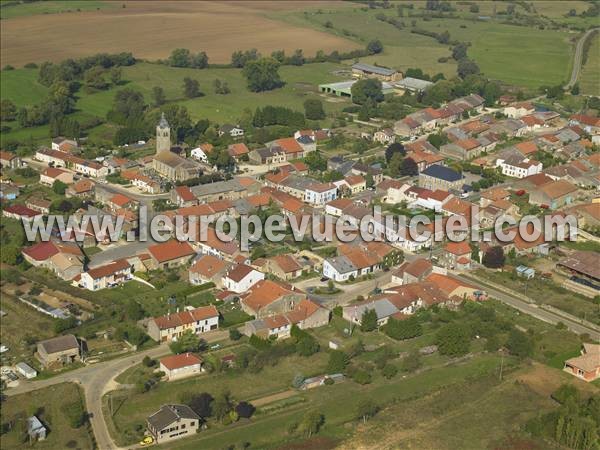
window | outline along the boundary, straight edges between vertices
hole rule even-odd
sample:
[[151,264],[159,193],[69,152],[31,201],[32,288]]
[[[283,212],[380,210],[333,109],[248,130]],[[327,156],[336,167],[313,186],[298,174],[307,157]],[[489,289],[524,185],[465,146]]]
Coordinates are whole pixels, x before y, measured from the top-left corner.
[[195,421],[191,421],[190,424],[191,427],[195,426]]

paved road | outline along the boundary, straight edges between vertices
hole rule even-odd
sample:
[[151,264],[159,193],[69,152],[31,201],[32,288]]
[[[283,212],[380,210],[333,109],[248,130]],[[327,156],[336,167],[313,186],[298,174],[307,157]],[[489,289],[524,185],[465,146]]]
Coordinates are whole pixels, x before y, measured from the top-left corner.
[[[15,395],[40,389],[64,382],[73,382],[82,386],[86,401],[86,409],[90,416],[90,420],[97,445],[100,450],[120,450],[110,436],[102,409],[102,396],[117,387],[114,379],[124,371],[140,363],[145,356],[155,358],[171,353],[166,343],[156,347],[121,358],[84,367],[45,380],[35,381],[22,381],[18,387],[5,390],[4,393],[9,396]],[[209,343],[225,339],[228,335],[226,331],[213,331],[202,336]]]
[[[541,308],[536,304],[527,302],[524,296],[520,298],[514,295],[510,295],[502,291],[495,289],[486,283],[482,288],[489,294],[489,296],[502,302],[524,313],[551,324],[556,324],[560,322],[564,323],[570,331],[580,334],[588,333],[594,340],[600,341],[600,333],[583,325],[576,321],[571,320],[562,315]],[[452,275],[458,280],[472,284],[477,283],[472,278],[459,275]]]
[[568,83],[565,87],[565,91],[571,89],[576,83],[580,73],[582,64],[583,55],[583,51],[584,45],[586,41],[591,35],[593,33],[600,30],[600,28],[595,28],[587,31],[579,40],[576,45],[573,66],[572,70],[571,77]]

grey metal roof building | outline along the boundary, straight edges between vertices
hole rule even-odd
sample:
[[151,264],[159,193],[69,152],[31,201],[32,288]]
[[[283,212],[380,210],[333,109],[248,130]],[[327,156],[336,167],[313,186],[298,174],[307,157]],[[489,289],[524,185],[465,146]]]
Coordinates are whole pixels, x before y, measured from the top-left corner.
[[463,175],[447,167],[439,165],[431,165],[423,171],[421,173],[425,175],[451,182],[457,181],[463,179]]
[[393,69],[382,67],[361,63],[356,63],[352,65],[352,70],[358,70],[363,72],[372,73],[379,75],[386,76],[390,76],[396,73],[397,71]]
[[434,83],[428,81],[410,77],[406,77],[401,80],[396,82],[395,85],[400,88],[415,92],[420,92],[424,91],[433,85]]

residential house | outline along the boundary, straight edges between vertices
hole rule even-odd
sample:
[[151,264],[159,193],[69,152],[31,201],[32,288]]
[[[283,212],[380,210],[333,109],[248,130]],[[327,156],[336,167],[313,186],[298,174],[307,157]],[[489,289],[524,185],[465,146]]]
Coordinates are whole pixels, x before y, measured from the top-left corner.
[[22,255],[26,261],[35,267],[41,267],[49,269],[59,277],[65,280],[71,280],[82,272],[85,258],[79,246],[73,243],[49,241],[45,242],[42,241],[22,250]]
[[52,167],[48,167],[41,172],[40,177],[40,184],[49,186],[53,186],[55,181],[60,181],[68,185],[73,183],[73,175],[71,172],[61,169]]
[[147,424],[148,430],[154,438],[157,444],[161,444],[185,437],[191,434],[196,434],[200,427],[201,418],[187,405],[175,405],[171,404],[162,406],[158,411],[147,418]]
[[464,241],[459,242],[448,242],[444,248],[444,252],[442,256],[442,260],[446,267],[458,270],[466,270],[470,268],[471,255],[472,251],[468,242]]
[[238,241],[234,240],[226,242],[221,240],[217,235],[215,229],[208,227],[206,231],[206,239],[197,241],[195,245],[198,249],[199,253],[213,255],[227,261],[232,261],[241,255],[240,246]]
[[304,201],[314,206],[321,207],[327,203],[337,198],[337,188],[335,184],[331,183],[312,183],[305,189],[304,196]]
[[74,335],[68,334],[38,342],[36,356],[42,365],[42,366],[46,368],[58,365],[64,365],[72,363],[80,359],[80,345],[77,339]]
[[396,271],[392,273],[392,283],[401,285],[404,284],[421,282],[431,274],[433,270],[433,266],[429,260],[422,258],[417,258],[412,261],[405,261]]
[[95,188],[95,184],[91,180],[85,179],[81,179],[68,187],[65,193],[66,197],[69,198],[75,197],[80,198],[90,198],[94,196]]
[[329,202],[325,206],[325,213],[330,215],[339,217],[342,216],[344,210],[354,204],[354,201],[348,198],[337,198]]
[[383,181],[383,171],[380,167],[376,167],[375,165],[370,166],[363,163],[359,163],[357,162],[352,165],[350,172],[355,175],[362,175],[366,180],[370,176],[373,180],[373,184],[376,186]]
[[438,190],[442,190],[446,191],[453,190],[461,190],[464,183],[464,178],[461,174],[447,167],[439,165],[432,165],[420,173],[418,182],[419,186],[433,191]]
[[366,182],[365,178],[361,175],[350,175],[341,180],[334,182],[334,184],[340,191],[344,195],[353,195],[357,194],[366,190]]
[[223,286],[222,280],[230,265],[231,264],[213,255],[208,254],[202,256],[194,262],[188,271],[189,283],[196,285],[212,282],[219,288]]
[[0,183],[0,199],[4,200],[9,201],[16,199],[20,195],[20,191],[18,186],[14,184],[10,183]]
[[248,159],[248,155],[250,151],[245,143],[235,143],[229,145],[227,150],[230,156],[236,160],[236,161],[240,161],[244,159]]
[[208,163],[208,155],[214,150],[214,146],[209,143],[204,143],[191,150],[190,154],[192,158],[193,158],[206,164]]
[[156,268],[163,269],[175,267],[187,264],[196,253],[190,244],[184,241],[170,240],[166,242],[150,246],[148,251]]
[[426,282],[433,284],[450,299],[457,303],[464,300],[481,301],[487,299],[487,293],[481,289],[456,278],[446,275],[438,273],[432,273],[426,278]]
[[287,254],[280,255],[277,255],[267,259],[263,268],[263,269],[281,279],[287,281],[298,277],[302,275],[303,269],[294,256]]
[[500,200],[508,200],[510,197],[510,192],[503,188],[493,187],[480,192],[480,207],[485,207],[494,202]]
[[38,211],[23,205],[18,204],[4,207],[2,211],[2,216],[21,221],[26,221],[30,222],[34,220],[39,217],[41,218],[44,215]]
[[237,264],[226,272],[222,280],[224,288],[235,293],[241,293],[246,292],[257,283],[265,278],[263,273],[256,270],[245,264]]
[[156,194],[161,192],[161,188],[160,184],[148,176],[138,173],[133,175],[131,180],[133,185],[141,191],[145,193],[152,194]]
[[20,157],[14,153],[5,151],[0,151],[0,168],[14,169],[18,168],[23,167],[23,163]]
[[82,273],[77,284],[82,288],[94,291],[116,286],[130,280],[133,276],[133,265],[125,259],[122,259],[94,268]]
[[541,162],[532,159],[520,157],[509,157],[506,159],[498,158],[496,161],[496,167],[500,167],[504,175],[516,178],[524,178],[528,176],[534,175],[542,172],[543,166]]
[[375,132],[373,136],[373,140],[383,145],[388,145],[395,142],[395,135],[393,130],[389,128],[385,128]]
[[577,194],[577,187],[565,180],[560,180],[556,181],[552,181],[541,186],[536,190],[530,191],[529,203],[554,210],[562,207],[571,204]]
[[571,358],[565,361],[564,366],[564,370],[572,374],[585,381],[590,382],[600,378],[600,344],[584,343],[581,351],[581,355],[577,357]]
[[600,134],[600,118],[598,117],[580,114],[575,114],[570,117],[570,123],[577,125],[584,129],[588,134],[592,135],[596,135]]
[[510,118],[514,118],[518,119],[524,116],[531,114],[535,112],[535,108],[533,104],[529,102],[519,102],[505,107],[503,110],[503,114]]
[[180,207],[185,207],[194,206],[198,204],[198,200],[188,186],[177,186],[171,192],[171,201],[175,204]]
[[221,136],[227,135],[233,138],[239,138],[243,136],[244,135],[244,131],[241,127],[232,125],[233,124],[225,124],[220,127],[218,131],[218,135]]
[[202,359],[194,354],[188,352],[183,354],[171,355],[160,359],[159,370],[164,373],[168,381],[172,381],[201,373],[202,369]]
[[50,213],[50,208],[52,204],[50,200],[34,197],[30,198],[26,201],[26,207],[38,212],[46,215]]
[[64,138],[65,137],[57,137],[52,139],[51,148],[54,150],[64,152],[71,152],[78,149],[78,144],[76,140]]
[[147,328],[147,332],[150,337],[157,342],[168,342],[175,341],[185,333],[189,331],[197,335],[210,331],[218,329],[219,317],[219,313],[214,305],[210,305],[153,318],[148,323]]
[[249,321],[244,324],[244,334],[248,336],[256,335],[264,339],[267,339],[273,336],[277,338],[286,338],[290,336],[291,328],[295,325],[302,329],[317,328],[328,324],[330,317],[330,311],[307,299],[302,299],[291,311]]
[[306,298],[305,294],[292,286],[265,279],[257,283],[251,287],[247,295],[241,299],[242,310],[248,314],[259,318],[263,318],[275,314],[279,314],[291,311],[297,303]]
[[466,138],[447,144],[440,146],[440,153],[448,157],[461,160],[466,160],[474,158],[480,155],[483,149],[479,140],[474,138]]

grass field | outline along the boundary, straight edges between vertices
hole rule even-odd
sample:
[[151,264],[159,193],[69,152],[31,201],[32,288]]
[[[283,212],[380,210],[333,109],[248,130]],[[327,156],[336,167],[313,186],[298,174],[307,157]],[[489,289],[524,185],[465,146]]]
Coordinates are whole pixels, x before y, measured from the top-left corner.
[[[166,58],[174,48],[186,47],[193,51],[207,51],[211,62],[229,62],[232,51],[255,48],[266,54],[278,49],[284,49],[289,52],[302,47],[308,56],[321,49],[329,52],[333,50],[344,51],[358,47],[352,41],[320,32],[294,27],[263,17],[262,13],[271,10],[292,10],[321,7],[321,3],[283,2],[151,2],[124,1],[125,8],[119,7],[65,14],[25,15],[7,20],[2,25],[1,53],[3,64],[21,66],[29,62],[55,61],[86,56],[100,52],[111,52],[131,51],[137,57],[151,59]],[[40,9],[36,4],[30,8]]]
[[[70,404],[83,401],[83,396],[76,384],[64,383],[29,393],[9,397],[3,401],[1,410],[2,422],[15,421],[16,425],[12,430],[2,436],[0,440],[0,448],[8,450],[32,448],[49,450],[70,448],[85,450],[94,448],[91,434],[85,425],[76,429],[71,427],[65,415],[64,410]],[[27,441],[23,440],[21,431],[24,424],[24,419],[35,413],[49,430],[46,440],[37,442],[31,447]]]
[[[454,62],[439,63],[438,58],[450,56],[449,46],[440,44],[432,38],[411,33],[411,21],[415,21],[416,27],[440,33],[448,30],[452,39],[472,43],[469,54],[479,65],[483,73],[490,77],[508,83],[531,88],[546,84],[556,84],[567,79],[570,69],[570,46],[568,33],[502,24],[494,21],[488,22],[449,18],[425,20],[403,17],[406,27],[401,30],[374,18],[382,9],[364,11],[359,8],[340,11],[306,14],[295,12],[278,12],[271,16],[294,24],[308,26],[342,35],[342,29],[351,30],[359,36],[354,39],[365,43],[372,39],[380,39],[384,45],[384,53],[360,59],[366,62],[380,64],[403,70],[409,67],[418,67],[431,74],[441,72],[448,76],[456,75],[456,66]],[[382,10],[387,16],[396,18],[395,10]],[[326,21],[332,21],[333,29],[323,27]]]
[[[151,92],[154,86],[163,86],[168,102],[172,101],[187,107],[193,119],[207,118],[218,123],[235,122],[242,116],[245,109],[254,111],[256,107],[268,105],[286,106],[302,112],[304,100],[311,98],[321,98],[327,113],[339,111],[349,104],[349,100],[334,99],[320,96],[317,92],[317,84],[336,81],[343,79],[333,73],[344,65],[329,63],[322,63],[299,66],[284,66],[280,68],[280,75],[285,84],[282,88],[268,92],[258,93],[249,92],[240,69],[221,69],[217,68],[200,70],[194,69],[174,68],[159,64],[139,63],[132,66],[123,68],[123,84],[115,88],[90,94],[79,92],[76,105],[77,111],[71,117],[78,120],[91,115],[104,117],[111,107],[115,93],[120,89],[131,88],[143,92],[147,104],[152,102]],[[0,94],[2,99],[10,99],[19,107],[42,103],[48,89],[37,82],[37,69],[18,69],[13,71],[2,72]],[[49,134],[48,126],[25,128],[19,128],[17,122],[10,122],[11,131],[2,134],[2,142],[13,140],[26,142],[31,138],[47,145]],[[182,94],[184,77],[197,78],[204,96],[193,99],[185,99]],[[215,79],[227,82],[232,92],[227,95],[219,95],[214,92],[213,83]],[[107,124],[88,131],[91,135],[103,135],[111,129]]]
[[0,18],[3,20],[26,16],[67,13],[75,13],[83,11],[93,11],[101,9],[114,8],[118,5],[116,2],[89,0],[50,0],[46,1],[39,1],[32,3],[28,3],[12,4],[6,7],[5,2],[0,3]]
[[600,96],[600,33],[596,33],[592,38],[592,43],[589,49],[587,62],[582,68],[579,81],[582,94]]

